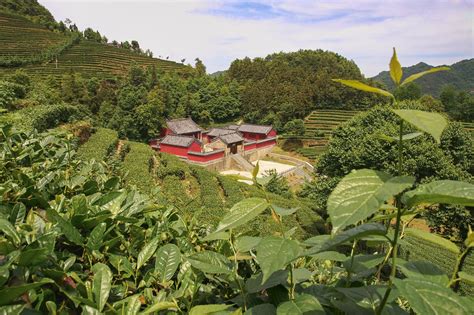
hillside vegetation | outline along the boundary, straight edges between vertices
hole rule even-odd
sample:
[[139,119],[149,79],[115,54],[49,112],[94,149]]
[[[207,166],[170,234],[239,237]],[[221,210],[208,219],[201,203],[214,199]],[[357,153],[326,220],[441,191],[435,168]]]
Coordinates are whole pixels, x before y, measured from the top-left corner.
[[[421,78],[416,81],[416,85],[420,86],[422,94],[430,94],[434,96],[439,96],[444,86],[451,85],[458,90],[462,90],[474,93],[474,59],[468,59],[450,65],[450,71],[441,72],[436,75],[431,76],[429,75]],[[409,67],[403,67],[403,78],[406,78],[412,74],[431,69],[433,66],[421,62],[417,64]],[[383,71],[371,79],[381,82],[390,90],[394,90],[394,85],[390,78],[390,75],[388,71]]]
[[[304,134],[300,135],[294,135],[290,134],[280,136],[281,139],[286,139],[282,146],[289,146],[289,149],[294,149],[298,153],[308,158],[313,161],[321,154],[325,151],[333,132],[338,126],[347,121],[360,112],[353,110],[323,109],[325,110],[316,110],[314,111],[304,119]],[[292,148],[296,143],[300,143],[301,147]]]
[[45,27],[22,16],[0,11],[0,43],[2,48],[0,52],[0,77],[12,73],[17,70],[19,65],[30,75],[41,78],[48,76],[59,77],[72,71],[87,77],[109,77],[125,75],[132,64],[136,64],[143,67],[153,66],[160,71],[176,71],[184,73],[189,71],[188,67],[174,62],[140,55],[129,50],[106,44],[85,40],[78,33],[72,32],[63,33],[49,30]]

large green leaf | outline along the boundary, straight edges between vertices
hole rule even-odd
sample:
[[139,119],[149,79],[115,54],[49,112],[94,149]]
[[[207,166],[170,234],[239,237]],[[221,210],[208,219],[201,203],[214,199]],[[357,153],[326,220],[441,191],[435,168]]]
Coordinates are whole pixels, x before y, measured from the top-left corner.
[[300,248],[296,241],[277,237],[269,236],[271,237],[266,237],[256,246],[257,254],[257,260],[262,270],[263,276],[262,282],[264,282],[276,271],[283,269],[293,260],[299,256]]
[[413,228],[406,228],[405,231],[405,235],[417,237],[432,243],[443,247],[452,252],[456,254],[460,254],[460,249],[452,242],[436,234],[428,232]]
[[440,268],[433,264],[427,261],[412,261],[399,266],[404,275],[410,279],[414,278],[423,279],[432,282],[437,283],[443,286],[447,286],[449,282],[449,278]]
[[399,85],[403,75],[403,71],[399,61],[398,60],[395,47],[393,49],[393,54],[389,64],[390,68],[390,75],[392,79],[392,80],[395,84],[397,87]]
[[287,285],[289,272],[286,270],[280,270],[275,272],[264,282],[262,282],[263,274],[261,273],[254,275],[247,279],[245,285],[246,285],[246,289],[248,293],[256,293],[281,284],[283,285]]
[[426,71],[421,72],[410,76],[403,81],[401,85],[402,86],[411,82],[423,76],[428,74],[437,72],[442,71],[446,71],[451,69],[448,67],[435,67],[437,68],[432,68]]
[[472,314],[472,310],[462,298],[450,289],[440,284],[417,278],[408,278],[403,280],[397,279],[393,279],[394,283],[401,294],[405,298],[416,313],[426,315],[432,314],[436,315],[443,314]]
[[454,204],[468,206],[474,206],[474,185],[466,182],[447,180],[439,180],[424,184],[419,185],[415,190],[409,191],[403,195],[402,200],[409,208],[422,203],[439,203]]
[[112,273],[108,266],[101,263],[97,263],[91,268],[94,274],[93,281],[92,290],[95,297],[96,304],[99,311],[102,311],[108,299],[111,288],[112,277]]
[[157,272],[159,276],[159,281],[163,283],[170,280],[173,276],[177,269],[181,261],[181,256],[180,249],[176,245],[172,244],[166,244],[158,249],[156,256],[155,268],[155,272]]
[[137,315],[141,307],[141,303],[139,297],[139,295],[134,295],[128,298],[128,302],[126,306],[125,311],[123,315]]
[[[330,250],[334,248],[339,245],[346,243],[353,240],[353,239],[360,238],[370,235],[385,235],[387,232],[386,227],[379,223],[368,223],[356,227],[342,232],[342,233],[335,235],[327,241],[323,242],[316,242],[309,250],[304,253],[304,255],[313,255],[322,252]],[[307,243],[307,244],[311,246],[311,243]]]
[[28,291],[36,288],[46,284],[54,283],[54,281],[50,279],[44,278],[42,280],[37,282],[15,286],[6,287],[0,290],[0,306],[6,305],[9,304],[14,301],[24,293]]
[[193,267],[198,269],[206,273],[213,274],[228,274],[232,272],[229,260],[221,254],[211,251],[202,251],[204,252],[199,252],[192,255],[187,258]]
[[322,315],[326,314],[323,308],[319,302],[316,298],[308,294],[302,294],[297,296],[294,300],[287,301],[279,305],[277,309],[277,315],[316,315],[320,314]]
[[435,140],[440,143],[441,134],[448,124],[446,119],[442,115],[438,113],[422,111],[418,110],[393,110],[399,117],[416,127],[418,129],[432,135]]
[[413,177],[404,176],[391,178],[388,174],[382,172],[366,169],[360,169],[352,172],[344,177],[338,184],[329,197],[327,203],[328,213],[330,217],[333,228],[332,233],[336,234],[339,230],[363,220],[377,211],[384,202],[395,195],[412,186],[414,181]]
[[344,85],[360,90],[368,92],[375,93],[390,97],[394,97],[390,92],[377,88],[367,85],[359,81],[355,80],[354,80],[333,79],[331,80],[337,82],[338,82]]
[[136,269],[138,270],[152,257],[156,250],[160,241],[159,237],[155,237],[148,243],[144,246],[138,255],[137,260],[137,264]]
[[201,305],[195,306],[190,310],[189,315],[206,315],[214,313],[223,311],[231,307],[231,305],[221,304],[209,304],[207,305]]
[[106,230],[106,223],[102,222],[93,229],[90,234],[87,241],[87,247],[91,250],[99,250],[102,245],[103,245],[104,239],[104,234]]
[[235,228],[248,222],[253,219],[261,213],[268,208],[269,205],[266,199],[253,197],[255,198],[251,198],[245,199],[239,202],[232,207],[227,215],[222,219],[218,225],[216,230],[214,233],[230,229]]
[[61,231],[66,237],[69,241],[73,242],[74,244],[81,245],[84,243],[84,239],[80,233],[70,222],[66,220],[59,214],[53,209],[49,208],[51,209],[46,210],[47,216],[48,219],[53,222],[57,224]]
[[261,237],[243,236],[240,237],[235,240],[235,246],[237,251],[242,253],[243,252],[247,252],[255,248],[259,244],[262,239]]
[[15,228],[9,221],[4,219],[0,219],[0,231],[2,231],[6,235],[11,238],[14,244],[19,245],[21,241],[20,237]]

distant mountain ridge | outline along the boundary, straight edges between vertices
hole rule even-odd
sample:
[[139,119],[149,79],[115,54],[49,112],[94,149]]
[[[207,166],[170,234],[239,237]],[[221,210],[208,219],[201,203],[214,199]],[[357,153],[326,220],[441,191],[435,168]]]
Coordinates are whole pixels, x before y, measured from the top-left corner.
[[[417,80],[416,79],[416,84],[420,86],[423,94],[430,94],[438,97],[445,85],[451,85],[460,90],[464,90],[474,94],[474,58],[460,61],[449,66],[452,70],[440,72],[435,75],[428,75]],[[434,67],[423,62],[417,64],[409,67],[403,67],[403,79],[415,73],[428,70]],[[391,80],[389,71],[383,71],[371,79],[383,83],[389,90],[393,90],[395,87]]]

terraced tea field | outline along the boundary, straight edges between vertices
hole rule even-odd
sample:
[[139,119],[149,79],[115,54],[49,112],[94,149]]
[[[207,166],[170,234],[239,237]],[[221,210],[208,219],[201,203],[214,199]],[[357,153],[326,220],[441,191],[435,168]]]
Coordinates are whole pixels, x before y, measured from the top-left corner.
[[[158,69],[164,71],[177,71],[183,73],[190,71],[188,67],[175,62],[139,55],[128,50],[105,44],[82,40],[61,51],[56,61],[51,58],[41,59],[37,57],[51,50],[58,50],[72,40],[66,35],[50,31],[40,25],[35,24],[25,18],[0,12],[0,59],[6,60],[10,58],[21,59],[33,59],[46,60],[41,62],[20,66],[31,75],[41,77],[51,75],[58,78],[72,70],[86,77],[102,77],[123,76],[127,71],[133,62],[145,67],[153,65]],[[14,72],[18,67],[0,67],[0,76]]]
[[300,154],[314,161],[322,152],[324,152],[334,129],[344,122],[350,119],[355,115],[359,113],[359,111],[344,110],[315,110],[310,115],[305,118],[304,122],[306,131],[303,136],[291,137],[293,139],[303,140],[304,147],[295,150]]
[[47,50],[63,44],[68,40],[68,37],[63,34],[53,32],[38,24],[36,24],[24,18],[3,12],[0,12],[0,58],[6,58],[15,57],[28,58],[32,56],[40,54]]

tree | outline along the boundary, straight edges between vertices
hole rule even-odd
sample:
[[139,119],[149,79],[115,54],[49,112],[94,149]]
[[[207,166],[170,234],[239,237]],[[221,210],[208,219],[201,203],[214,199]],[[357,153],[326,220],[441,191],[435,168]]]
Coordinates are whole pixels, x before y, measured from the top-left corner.
[[147,79],[145,72],[142,67],[135,63],[132,63],[132,64],[129,69],[127,76],[128,83],[134,86],[139,86],[145,84]]
[[131,42],[131,49],[135,52],[141,52],[140,46],[138,42],[139,41],[133,40]]
[[396,89],[395,88],[394,94],[395,98],[399,101],[408,100],[416,100],[420,98],[421,96],[421,88],[415,83],[410,83],[403,86],[401,86]]
[[198,58],[196,58],[195,61],[195,69],[198,76],[202,76],[206,75],[206,68],[202,61]]
[[428,110],[428,111],[443,112],[445,111],[443,104],[440,100],[436,99],[430,95],[423,95],[419,100],[420,104]]
[[284,127],[284,132],[288,134],[293,135],[301,136],[305,134],[305,130],[304,121],[301,119],[295,119],[286,123]]

